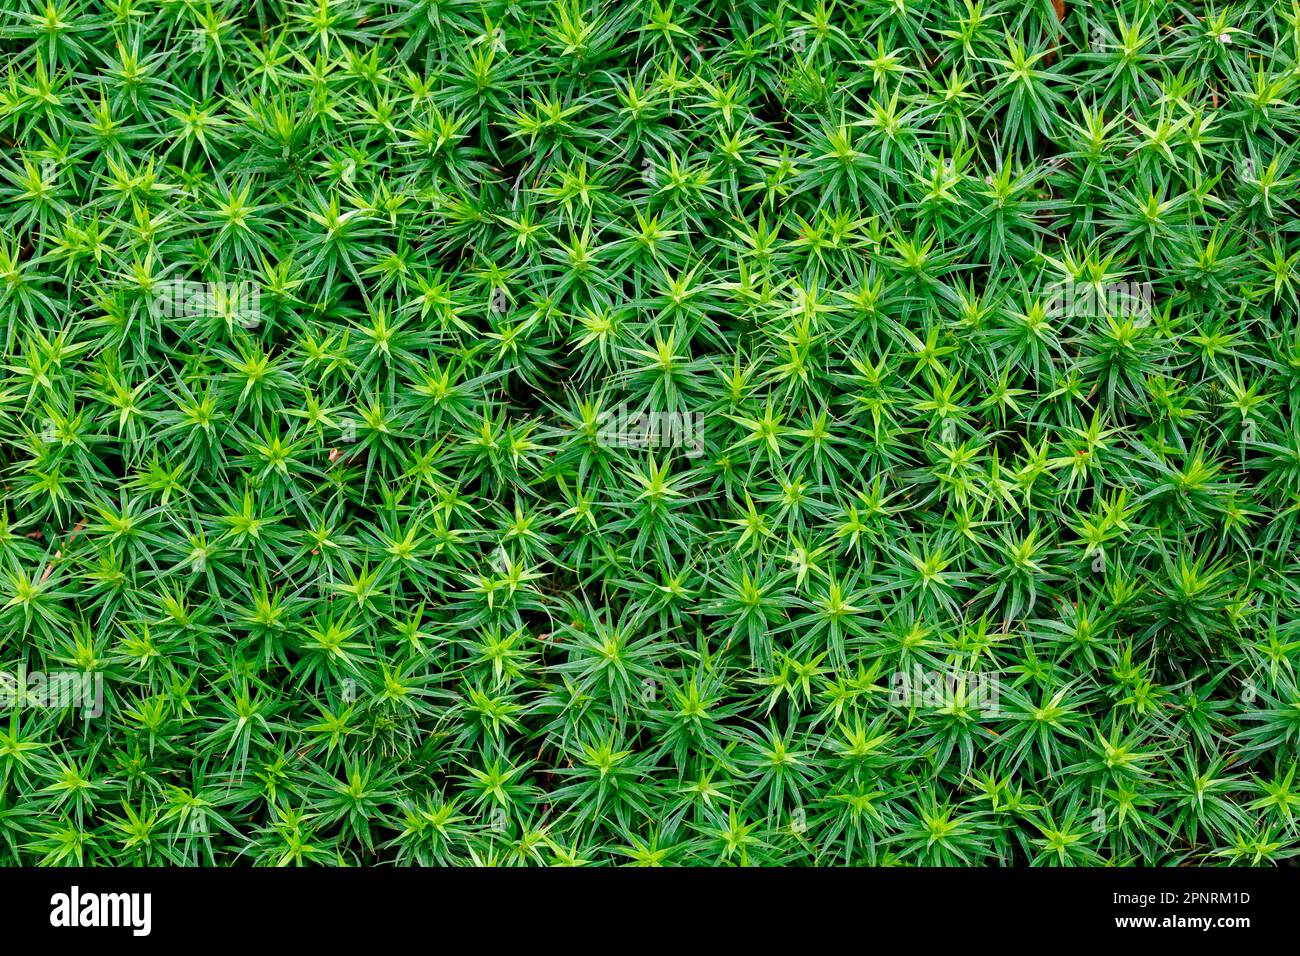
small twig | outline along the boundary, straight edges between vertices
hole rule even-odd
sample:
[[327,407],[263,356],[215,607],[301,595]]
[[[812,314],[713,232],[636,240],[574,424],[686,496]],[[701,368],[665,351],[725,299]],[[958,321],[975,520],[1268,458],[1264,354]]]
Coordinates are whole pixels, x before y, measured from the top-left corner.
[[[52,573],[55,562],[62,558],[63,552],[61,548],[55,552],[54,557],[46,566],[39,581],[39,585],[43,585]],[[80,519],[72,530],[68,540],[68,545],[85,528],[85,519]],[[34,535],[39,536],[39,531]]]

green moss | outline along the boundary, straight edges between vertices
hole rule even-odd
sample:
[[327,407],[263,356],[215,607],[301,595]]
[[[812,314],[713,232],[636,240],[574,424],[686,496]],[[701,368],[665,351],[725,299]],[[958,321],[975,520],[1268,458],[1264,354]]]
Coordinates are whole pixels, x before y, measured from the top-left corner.
[[1075,3],[906,3],[174,2],[12,0],[0,14],[0,342],[0,704],[0,860],[12,863],[1054,864],[1272,863],[1295,854],[1300,630],[1300,325],[1297,321],[1297,7],[1273,4]]

